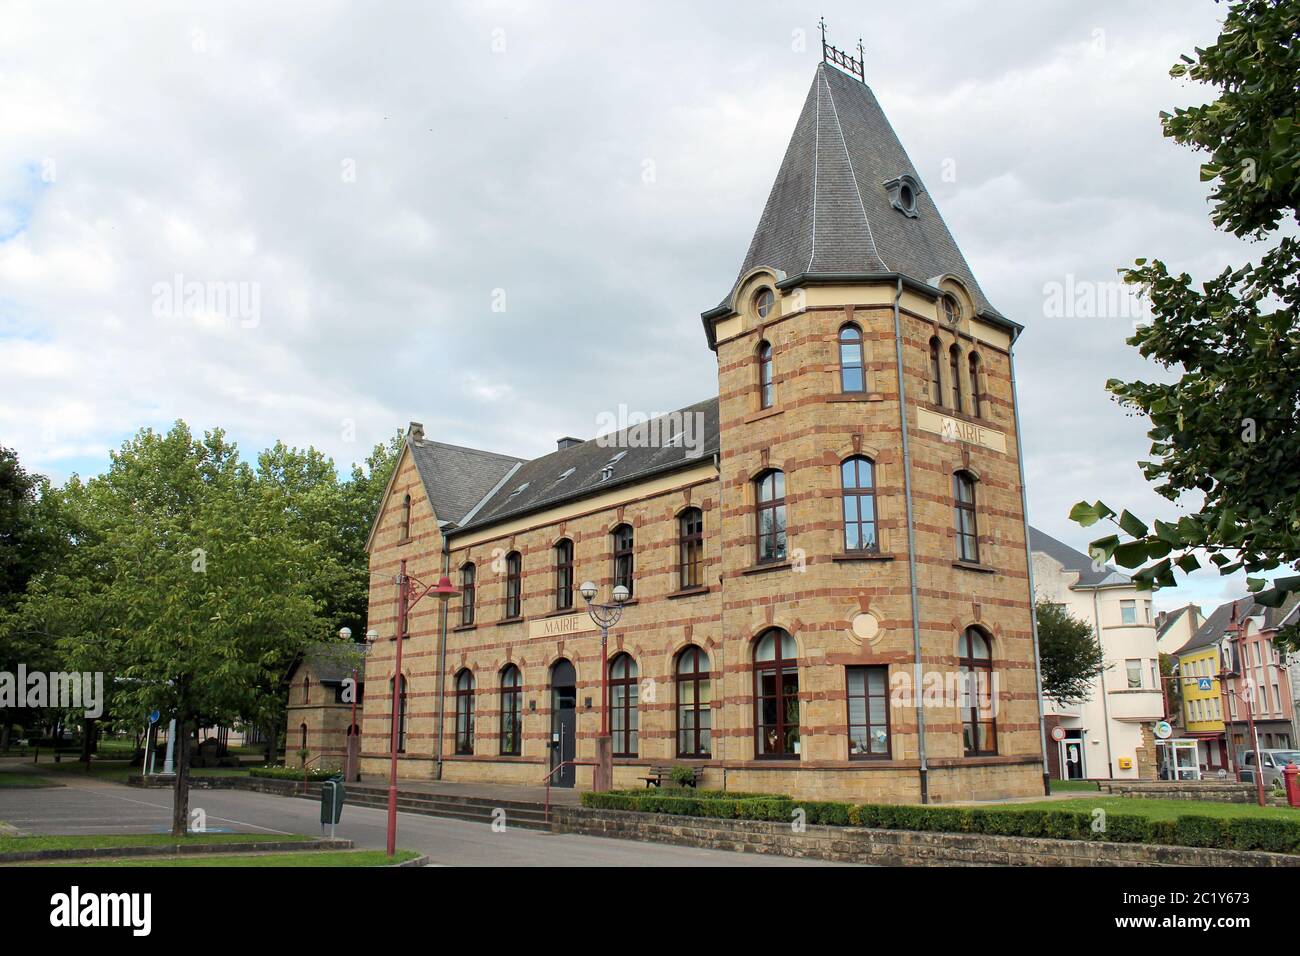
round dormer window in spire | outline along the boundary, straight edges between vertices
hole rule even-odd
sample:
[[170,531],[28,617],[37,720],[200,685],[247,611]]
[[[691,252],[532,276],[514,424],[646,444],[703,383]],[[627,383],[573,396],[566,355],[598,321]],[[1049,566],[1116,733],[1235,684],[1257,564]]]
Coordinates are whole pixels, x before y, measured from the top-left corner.
[[754,310],[759,318],[766,318],[771,312],[774,305],[774,292],[769,288],[763,288],[757,292],[754,298]]
[[941,299],[941,305],[944,316],[948,323],[954,326],[958,324],[961,318],[961,309],[960,304],[955,296],[950,293],[945,293]]
[[918,198],[923,189],[918,182],[909,174],[904,174],[883,184],[889,196],[891,205],[908,217],[915,218],[918,214]]

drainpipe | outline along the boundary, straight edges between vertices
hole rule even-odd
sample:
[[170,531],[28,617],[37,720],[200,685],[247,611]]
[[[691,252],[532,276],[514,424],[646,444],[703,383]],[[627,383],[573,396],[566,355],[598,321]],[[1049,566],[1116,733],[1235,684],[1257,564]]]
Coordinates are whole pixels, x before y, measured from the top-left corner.
[[925,717],[921,690],[923,681],[921,640],[919,620],[919,602],[916,565],[915,536],[910,466],[910,449],[904,379],[904,367],[900,312],[903,279],[899,276],[893,303],[898,394],[905,489],[905,501],[908,543],[908,560],[914,656],[913,687],[918,733],[918,745],[920,800],[922,804],[929,804],[928,773],[925,739]]
[[[1107,755],[1108,779],[1114,779],[1114,772],[1110,732],[1107,690],[1105,676],[1108,668],[1104,667],[1099,677],[1101,696],[1103,707],[1103,725]],[[1103,663],[1105,659],[1105,646],[1102,640],[1097,589],[1093,588],[1094,625],[1098,643],[1103,652]]]
[[[1008,349],[1009,369],[1011,383],[1014,427],[1017,452],[1027,568],[1031,618],[1031,630],[1035,678],[1037,717],[1040,740],[1044,794],[1050,796],[1050,778],[1047,754],[1043,711],[1042,682],[1036,612],[1036,596],[1028,516],[1027,493],[1024,464],[1024,452],[1021,436],[1020,419],[1014,363],[1014,340]],[[1083,735],[1080,736],[1080,767],[1083,772]]]
[[[445,671],[447,644],[448,602],[443,600],[439,602],[439,663],[438,720],[436,734],[436,753],[435,780],[441,780],[443,773],[443,736],[445,720],[444,708],[446,683],[445,678]],[[442,538],[442,574],[448,575],[450,555],[449,538],[443,533]]]

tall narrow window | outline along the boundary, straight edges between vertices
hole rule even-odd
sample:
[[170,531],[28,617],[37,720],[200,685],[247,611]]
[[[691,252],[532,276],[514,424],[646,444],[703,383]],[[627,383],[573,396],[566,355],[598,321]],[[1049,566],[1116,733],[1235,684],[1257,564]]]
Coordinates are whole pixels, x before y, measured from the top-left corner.
[[399,683],[390,678],[390,700],[395,709],[390,715],[390,720],[395,720],[396,730],[396,752],[404,754],[406,747],[407,725],[407,683],[406,678],[402,676]]
[[455,753],[461,755],[473,754],[474,736],[474,694],[475,684],[472,672],[463,668],[456,676],[455,687],[456,713],[455,738]]
[[308,726],[305,722],[300,725],[300,749],[304,751],[308,749]]
[[684,590],[703,586],[703,551],[704,547],[703,524],[703,512],[698,508],[688,508],[678,516],[678,563],[679,589]]
[[757,355],[758,361],[759,383],[760,407],[765,409],[774,406],[773,352],[772,346],[765,341],[759,344]]
[[310,703],[310,678],[305,674],[302,681],[302,703],[306,704]]
[[518,551],[511,551],[506,558],[506,585],[505,618],[509,619],[521,617],[522,558]]
[[411,518],[411,496],[407,493],[404,497],[401,513],[401,540],[405,541],[410,538]]
[[614,586],[625,586],[630,597],[634,592],[634,534],[631,525],[621,524],[613,531]]
[[969,390],[972,414],[976,417],[982,417],[982,397],[979,378],[979,357],[973,350],[968,357],[969,379]]
[[853,666],[846,668],[849,744],[850,759],[875,758],[888,758],[890,754],[890,741],[888,715],[888,667],[880,666],[865,667]]
[[784,560],[786,556],[786,511],[784,474],[779,470],[771,470],[764,473],[755,481],[756,501],[757,562],[762,563]]
[[676,670],[677,696],[677,754],[683,758],[708,758],[711,754],[711,682],[709,657],[700,647],[692,646],[687,648],[678,656]]
[[954,344],[949,350],[949,370],[951,385],[951,407],[958,412],[963,411],[962,398],[960,352],[958,346]]
[[615,757],[636,757],[638,752],[638,672],[636,664],[629,654],[618,654],[610,663],[609,692],[611,713],[610,717],[613,751]]
[[962,561],[978,563],[979,555],[976,513],[975,483],[973,478],[968,472],[957,472],[954,476],[954,495],[955,527],[957,543],[957,558]]
[[938,337],[932,337],[929,344],[929,401],[935,405],[942,405],[942,391],[940,365],[940,351],[941,345]]
[[843,461],[841,468],[845,551],[849,552],[878,551],[878,544],[875,504],[874,464],[866,457],[856,456]]
[[499,746],[501,755],[521,755],[522,685],[521,675],[517,666],[510,664],[505,667],[501,673],[501,709]]
[[799,689],[795,642],[787,632],[777,627],[765,632],[756,643],[754,651],[756,755],[761,758],[798,758],[800,751],[800,718]]
[[468,563],[461,567],[461,626],[474,625],[475,615],[476,569],[474,563]]
[[959,665],[963,688],[961,705],[964,751],[967,756],[990,755],[997,753],[992,660],[988,637],[978,628],[970,627],[959,637]]
[[565,610],[573,607],[573,578],[574,546],[572,540],[564,539],[555,544],[555,606],[557,610]]
[[864,392],[866,388],[863,337],[861,330],[855,324],[848,324],[839,330],[839,347],[841,390],[846,393]]

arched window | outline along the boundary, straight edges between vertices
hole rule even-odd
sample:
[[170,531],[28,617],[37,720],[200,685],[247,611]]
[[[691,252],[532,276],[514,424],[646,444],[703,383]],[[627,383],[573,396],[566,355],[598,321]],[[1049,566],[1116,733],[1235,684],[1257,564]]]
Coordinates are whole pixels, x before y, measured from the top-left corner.
[[310,703],[310,680],[308,675],[304,675],[302,681],[302,703],[306,704]]
[[615,587],[622,585],[627,588],[630,597],[634,592],[634,529],[628,524],[621,524],[615,528],[612,534],[613,544],[613,583]]
[[621,653],[610,661],[609,688],[611,714],[610,720],[614,757],[636,757],[638,750],[638,673],[636,663],[629,654]]
[[711,756],[711,682],[709,657],[700,647],[690,645],[677,657],[676,672],[677,696],[677,755],[683,758],[707,758]]
[[501,671],[501,704],[500,749],[501,755],[521,755],[522,688],[521,674],[517,666],[510,664]]
[[875,552],[879,549],[875,504],[874,466],[870,459],[856,455],[844,461],[841,466],[845,551],[850,552]]
[[678,559],[679,589],[684,590],[703,586],[704,541],[703,530],[703,512],[698,508],[691,507],[685,510],[678,516]]
[[407,722],[407,681],[403,675],[400,680],[400,684],[394,696],[395,681],[390,678],[390,699],[395,705],[395,712],[389,716],[391,721],[395,716],[394,724],[396,729],[395,751],[399,753],[404,753],[406,748]]
[[461,567],[461,626],[469,626],[474,624],[475,616],[476,566],[472,563],[468,563]]
[[969,381],[969,390],[972,414],[976,417],[980,417],[982,413],[982,399],[979,378],[979,357],[973,350],[968,357]]
[[941,305],[946,321],[955,327],[961,319],[961,310],[960,305],[956,297],[951,294],[946,294],[942,296]]
[[461,755],[472,754],[474,741],[474,694],[475,684],[472,672],[463,668],[456,676],[455,685],[455,711],[456,715],[455,732],[455,753]]
[[305,722],[300,725],[300,750],[304,751],[308,749],[308,727]]
[[521,617],[522,559],[520,553],[515,550],[506,555],[506,576],[505,619],[511,619]]
[[954,473],[954,516],[957,545],[957,560],[978,563],[979,555],[976,509],[975,482],[973,476],[966,472],[961,471]]
[[988,636],[977,627],[969,627],[960,635],[958,652],[962,686],[961,708],[964,752],[967,756],[990,755],[997,753],[993,674],[990,642]]
[[754,299],[754,308],[759,318],[766,318],[770,313],[774,304],[774,292],[769,288],[763,288],[756,293]]
[[568,539],[563,539],[555,545],[555,606],[557,610],[565,610],[573,607],[573,582],[574,546],[572,541]]
[[942,391],[940,365],[940,355],[941,343],[937,337],[932,337],[929,343],[929,399],[933,405],[942,405]]
[[759,344],[757,352],[760,407],[764,409],[774,406],[773,350],[769,342],[764,341]]
[[756,755],[761,758],[780,758],[797,759],[800,752],[800,718],[799,687],[795,642],[787,632],[777,627],[765,632],[756,643],[754,649],[754,680]]
[[949,370],[951,386],[951,407],[958,412],[962,411],[961,369],[960,362],[960,350],[955,343],[949,350]]
[[846,393],[864,392],[866,388],[863,336],[859,327],[854,324],[847,324],[839,330],[839,351],[841,390]]
[[757,562],[762,563],[785,560],[786,555],[786,520],[785,481],[783,472],[779,470],[768,470],[755,479]]
[[405,541],[410,538],[411,518],[411,496],[406,494],[403,500],[403,504],[401,514],[401,540]]

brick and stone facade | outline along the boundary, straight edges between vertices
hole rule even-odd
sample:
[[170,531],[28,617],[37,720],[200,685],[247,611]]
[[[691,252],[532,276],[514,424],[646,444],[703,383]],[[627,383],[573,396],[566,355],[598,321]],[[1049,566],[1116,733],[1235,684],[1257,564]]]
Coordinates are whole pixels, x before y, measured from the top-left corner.
[[[865,801],[949,801],[1041,793],[1044,772],[1011,349],[1020,328],[989,307],[900,147],[858,155],[863,136],[895,138],[866,87],[822,65],[744,267],[723,304],[703,314],[708,343],[717,359],[716,399],[682,410],[707,422],[708,439],[689,453],[641,450],[617,459],[627,436],[569,444],[532,463],[430,442],[414,424],[372,531],[370,624],[381,636],[368,661],[362,771],[384,772],[391,728],[398,568],[427,585],[445,573],[459,587],[474,567],[472,622],[459,596],[444,609],[427,597],[410,614],[402,664],[408,693],[400,773],[405,777],[539,784],[551,767],[558,724],[552,675],[568,661],[576,673],[576,757],[591,762],[600,725],[600,636],[575,593],[573,609],[560,608],[561,541],[573,545],[569,585],[590,580],[607,599],[615,583],[617,530],[631,528],[634,592],[609,640],[608,655],[629,654],[637,669],[636,741],[615,745],[615,786],[638,786],[652,765],[701,766],[706,787]],[[702,683],[678,684],[677,667],[691,647],[707,655],[709,752],[682,754],[680,710]],[[848,547],[842,464],[868,460],[874,479],[874,548]],[[784,547],[759,541],[758,494],[775,470],[784,476]],[[765,683],[756,660],[764,636],[793,641],[783,683]],[[682,518],[694,509],[703,522],[699,578],[682,581]],[[992,684],[984,705],[951,693],[963,668],[960,645]],[[846,328],[860,335],[862,378],[844,369],[840,338]],[[811,248],[796,269],[776,237],[807,230]],[[860,689],[880,676],[890,689],[884,709]],[[514,755],[507,710],[518,700],[522,743]],[[879,189],[884,176],[905,174],[916,194]],[[963,519],[956,499],[958,474],[975,500]],[[868,233],[884,268],[852,251]],[[518,555],[519,614],[507,607]],[[788,694],[767,708],[755,698],[774,686]],[[517,667],[523,687],[515,698],[503,684]],[[576,785],[591,786],[592,767],[577,767]],[[807,186],[812,207],[786,195]],[[771,348],[770,378],[760,358],[763,342]]]

